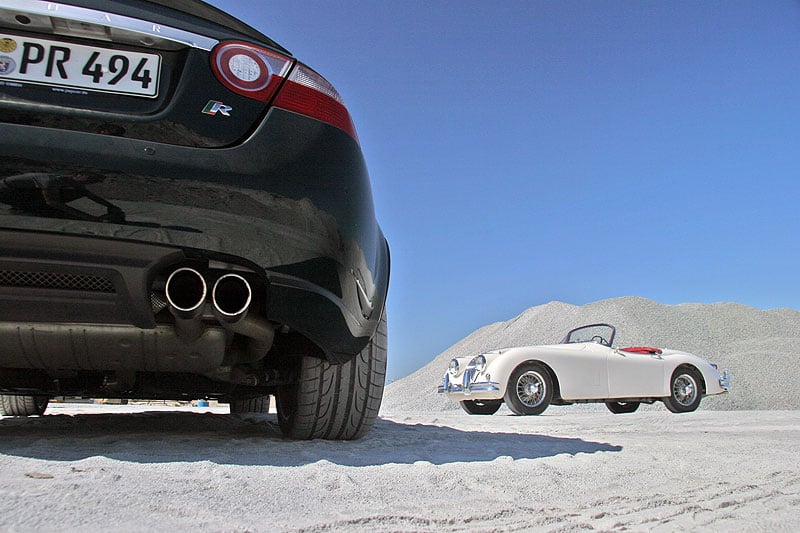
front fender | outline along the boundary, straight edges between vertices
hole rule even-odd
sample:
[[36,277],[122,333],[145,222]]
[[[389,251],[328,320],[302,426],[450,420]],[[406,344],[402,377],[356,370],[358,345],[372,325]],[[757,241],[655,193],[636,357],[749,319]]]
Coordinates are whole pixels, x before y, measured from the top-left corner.
[[670,396],[672,376],[677,369],[682,366],[689,366],[697,370],[701,375],[703,382],[704,395],[714,395],[727,392],[727,385],[722,387],[722,374],[704,359],[693,354],[674,350],[664,350],[664,356],[669,360],[668,371],[664,373],[663,393],[664,397]]

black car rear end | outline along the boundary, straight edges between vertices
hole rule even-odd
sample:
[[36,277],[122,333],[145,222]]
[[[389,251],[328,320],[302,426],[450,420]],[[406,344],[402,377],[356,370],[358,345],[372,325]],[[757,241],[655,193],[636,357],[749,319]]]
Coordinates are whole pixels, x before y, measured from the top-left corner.
[[187,399],[205,397],[230,402],[233,411],[263,410],[268,396],[276,396],[281,424],[287,434],[302,438],[358,438],[369,428],[380,404],[385,364],[385,303],[389,266],[388,247],[374,216],[368,175],[350,116],[332,85],[266,37],[202,2],[88,1],[58,3],[14,0],[0,6],[0,225],[0,391],[9,397],[44,398],[60,395]]

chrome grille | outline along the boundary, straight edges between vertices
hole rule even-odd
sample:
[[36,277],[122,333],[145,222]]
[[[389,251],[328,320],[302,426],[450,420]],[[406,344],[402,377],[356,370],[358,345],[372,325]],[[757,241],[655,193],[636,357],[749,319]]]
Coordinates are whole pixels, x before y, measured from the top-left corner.
[[71,274],[35,271],[33,272],[0,270],[0,286],[22,288],[36,288],[70,290],[109,293],[115,293],[115,288],[110,279],[99,276]]

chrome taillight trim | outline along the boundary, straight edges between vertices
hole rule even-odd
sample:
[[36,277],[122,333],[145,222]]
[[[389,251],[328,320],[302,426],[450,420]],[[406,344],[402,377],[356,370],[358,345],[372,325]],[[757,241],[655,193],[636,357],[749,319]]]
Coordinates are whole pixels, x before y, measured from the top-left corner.
[[161,39],[203,50],[210,51],[218,42],[218,40],[169,26],[103,11],[46,1],[36,0],[5,0],[0,8],[1,11],[50,17],[97,25],[135,33],[155,39]]

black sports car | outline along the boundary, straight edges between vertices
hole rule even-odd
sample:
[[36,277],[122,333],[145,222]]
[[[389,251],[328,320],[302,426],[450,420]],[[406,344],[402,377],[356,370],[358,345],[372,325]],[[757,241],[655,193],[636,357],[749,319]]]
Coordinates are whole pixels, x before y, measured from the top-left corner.
[[4,0],[0,6],[0,415],[41,414],[54,396],[172,399],[208,398],[230,403],[232,412],[264,411],[274,395],[283,433],[296,438],[356,439],[370,428],[381,404],[386,360],[386,322],[384,311],[389,275],[389,247],[375,219],[368,174],[349,113],[331,84],[276,43],[240,21],[199,0]]

